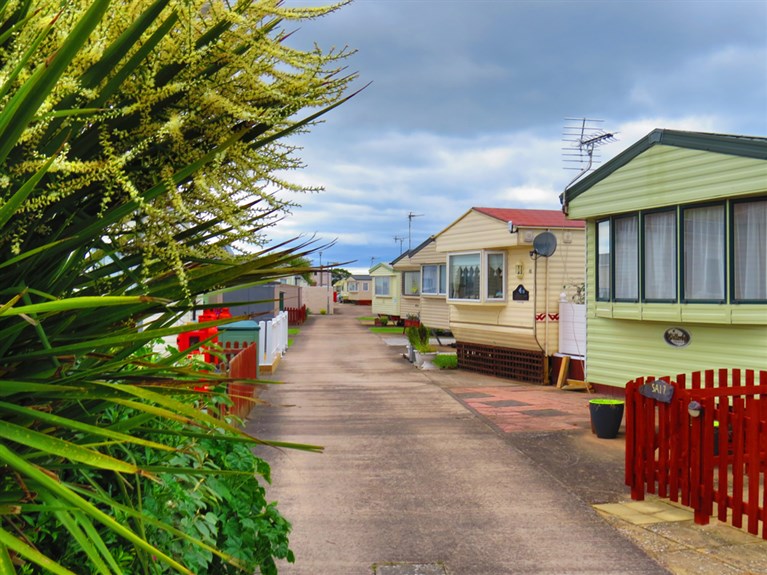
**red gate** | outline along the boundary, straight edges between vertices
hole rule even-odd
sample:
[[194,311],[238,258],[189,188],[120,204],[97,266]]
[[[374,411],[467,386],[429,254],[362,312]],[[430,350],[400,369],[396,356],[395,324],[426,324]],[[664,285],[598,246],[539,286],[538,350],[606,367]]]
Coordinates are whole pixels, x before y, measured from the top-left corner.
[[630,486],[632,499],[643,500],[646,491],[693,508],[697,524],[707,524],[714,510],[721,521],[727,521],[728,510],[732,510],[731,525],[741,528],[746,515],[748,532],[758,534],[761,521],[763,538],[767,540],[767,494],[765,490],[765,476],[767,472],[767,371],[721,369],[661,378],[645,377],[629,382],[626,389],[626,484]]

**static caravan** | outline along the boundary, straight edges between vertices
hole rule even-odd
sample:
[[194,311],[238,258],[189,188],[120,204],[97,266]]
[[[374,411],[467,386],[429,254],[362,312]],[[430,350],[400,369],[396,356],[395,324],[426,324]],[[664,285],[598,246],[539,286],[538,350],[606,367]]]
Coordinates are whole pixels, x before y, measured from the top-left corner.
[[370,274],[373,284],[373,296],[371,310],[374,315],[382,316],[385,315],[395,320],[399,318],[400,312],[400,285],[399,276],[390,264],[381,262],[370,268]]
[[410,256],[411,252],[407,251],[391,262],[391,267],[398,276],[398,280],[400,288],[400,301],[398,315],[401,319],[420,317],[420,296],[421,288],[420,267],[415,263],[411,262]]
[[435,237],[430,237],[420,245],[405,253],[393,263],[394,270],[401,272],[401,279],[403,287],[401,310],[404,318],[408,313],[416,313],[423,324],[430,328],[449,330],[449,307],[446,300],[447,292],[447,270],[445,253],[437,252]]
[[562,195],[563,209],[569,218],[586,221],[587,251],[587,380],[606,389],[624,388],[627,382],[641,376],[665,376],[716,368],[767,369],[767,138],[664,130],[656,130],[589,175],[569,186]]
[[368,275],[364,275],[354,274],[336,283],[334,286],[339,295],[339,301],[343,303],[350,303],[360,305],[370,305],[372,301],[372,278]]
[[567,219],[560,211],[493,208],[472,208],[435,237],[435,250],[446,258],[446,301],[449,308],[449,327],[456,340],[459,367],[506,378],[535,383],[549,383],[549,360],[558,352],[560,305],[563,293],[576,294],[585,279],[584,223]]

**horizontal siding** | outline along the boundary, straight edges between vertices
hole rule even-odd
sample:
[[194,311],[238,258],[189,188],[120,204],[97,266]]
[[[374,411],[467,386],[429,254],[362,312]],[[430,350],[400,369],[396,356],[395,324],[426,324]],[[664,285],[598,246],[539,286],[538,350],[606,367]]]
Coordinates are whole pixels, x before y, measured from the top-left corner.
[[401,296],[400,303],[399,313],[400,317],[405,318],[409,314],[420,315],[420,297],[409,297]]
[[444,297],[433,297],[422,296],[420,303],[420,318],[422,323],[429,327],[439,329],[450,329],[450,307],[448,306]]
[[588,380],[593,383],[624,387],[626,382],[644,375],[658,376],[673,375],[705,369],[726,368],[765,369],[765,352],[767,348],[767,330],[762,326],[732,326],[697,324],[684,326],[691,335],[690,345],[683,348],[675,348],[665,343],[663,336],[665,330],[678,324],[662,322],[640,322],[588,317],[587,353],[586,366]]
[[570,218],[583,219],[666,206],[701,202],[732,197],[754,195],[767,192],[767,161],[710,152],[657,145],[637,157],[569,202],[568,213]]
[[400,299],[398,296],[388,297],[380,297],[374,296],[372,300],[371,310],[374,315],[382,314],[389,315],[399,315],[400,303]]
[[527,329],[502,326],[481,326],[457,323],[451,320],[451,330],[456,340],[463,343],[472,343],[516,349],[535,350],[540,349],[536,342],[532,328]]
[[455,252],[508,247],[517,245],[519,234],[509,234],[506,223],[481,213],[472,211],[447,228],[436,237],[436,250],[440,252]]
[[442,264],[446,263],[446,254],[444,253],[437,252],[436,245],[436,241],[432,241],[410,258],[408,259],[411,263],[419,266],[431,264]]

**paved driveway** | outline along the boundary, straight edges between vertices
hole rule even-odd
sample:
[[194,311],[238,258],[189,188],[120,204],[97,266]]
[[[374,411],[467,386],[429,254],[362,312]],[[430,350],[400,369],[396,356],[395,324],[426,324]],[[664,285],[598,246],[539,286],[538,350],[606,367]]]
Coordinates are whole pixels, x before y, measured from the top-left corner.
[[[345,304],[337,315],[314,317],[304,326],[274,377],[283,384],[268,387],[261,395],[270,404],[253,409],[247,430],[265,439],[324,445],[324,454],[262,448],[258,453],[272,464],[273,485],[267,494],[293,524],[291,544],[297,558],[295,565],[280,564],[281,575],[401,575],[606,574],[654,574],[667,572],[598,517],[594,510],[521,450],[505,440],[475,412],[459,401],[459,395],[435,383],[436,373],[418,371],[354,319],[365,310]],[[473,393],[466,386],[459,393]]]

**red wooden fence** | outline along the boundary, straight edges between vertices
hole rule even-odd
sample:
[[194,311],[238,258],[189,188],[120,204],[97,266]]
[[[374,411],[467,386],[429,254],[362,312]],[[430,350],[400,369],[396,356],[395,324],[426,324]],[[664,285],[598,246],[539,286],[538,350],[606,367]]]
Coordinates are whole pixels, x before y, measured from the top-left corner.
[[[763,539],[767,539],[767,494],[765,488],[767,469],[767,371],[720,369],[662,378],[645,377],[629,382],[626,389],[626,484],[630,486],[632,499],[643,500],[646,491],[693,508],[697,524],[707,524],[714,512],[720,521],[727,521],[730,509],[732,526],[740,528],[747,517],[747,531],[758,535],[761,522]],[[658,381],[665,382],[674,389],[671,398],[659,399],[651,390],[659,388]]]
[[[257,344],[251,344],[243,349],[230,360],[229,367],[229,376],[233,378],[239,378],[251,380],[257,379],[258,357],[258,353]],[[242,382],[228,384],[227,392],[232,402],[228,412],[243,418],[249,413],[253,406],[256,386],[254,384]]]
[[288,321],[289,325],[299,325],[303,324],[306,320],[307,316],[307,309],[305,304],[299,308],[294,308],[286,307],[285,309],[288,313]]

